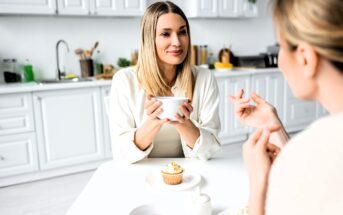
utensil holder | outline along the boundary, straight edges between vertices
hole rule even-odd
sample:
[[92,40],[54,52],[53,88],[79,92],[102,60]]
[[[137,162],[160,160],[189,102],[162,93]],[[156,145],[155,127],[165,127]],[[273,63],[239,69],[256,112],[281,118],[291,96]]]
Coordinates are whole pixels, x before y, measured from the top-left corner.
[[85,60],[80,60],[81,74],[82,77],[87,77],[94,76],[94,71],[93,60],[91,59],[87,59]]

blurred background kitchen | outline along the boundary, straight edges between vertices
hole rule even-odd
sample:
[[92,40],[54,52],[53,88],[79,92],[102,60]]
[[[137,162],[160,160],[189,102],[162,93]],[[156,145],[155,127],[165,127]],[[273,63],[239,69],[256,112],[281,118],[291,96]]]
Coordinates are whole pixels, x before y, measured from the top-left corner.
[[[35,80],[55,78],[56,74],[55,51],[56,42],[62,38],[69,44],[70,52],[66,52],[66,48],[61,48],[61,61],[67,73],[74,73],[80,76],[80,67],[78,58],[73,51],[78,48],[90,48],[95,41],[99,41],[99,56],[93,56],[105,64],[116,64],[118,58],[124,57],[130,59],[131,52],[139,48],[139,31],[140,19],[146,4],[152,2],[143,0],[126,1],[74,0],[52,0],[46,1],[28,0],[23,3],[14,3],[23,1],[11,1],[1,0],[0,5],[0,32],[1,38],[0,45],[1,49],[0,58],[4,59],[15,58],[20,68],[27,58],[34,67]],[[199,1],[197,5],[210,8],[203,11],[195,12],[183,5],[185,12],[194,16],[190,20],[192,43],[198,45],[207,45],[209,53],[213,52],[216,57],[220,49],[224,47],[230,47],[235,55],[255,55],[266,51],[266,47],[274,44],[275,40],[271,17],[266,13],[268,1],[262,0],[253,3],[258,11],[243,11],[243,3],[247,4],[248,0],[217,0],[215,1]],[[127,16],[125,11],[117,11],[109,9],[117,2],[125,2],[133,8],[127,10]],[[223,14],[217,14],[223,9]],[[30,13],[34,15],[24,15]]]

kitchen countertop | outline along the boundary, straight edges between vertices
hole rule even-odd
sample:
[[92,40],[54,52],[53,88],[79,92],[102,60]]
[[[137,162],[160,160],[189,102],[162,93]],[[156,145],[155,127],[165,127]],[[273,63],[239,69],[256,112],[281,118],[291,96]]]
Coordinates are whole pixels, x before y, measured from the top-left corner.
[[[63,89],[71,89],[88,87],[109,86],[111,85],[111,80],[93,80],[91,81],[74,82],[68,83],[58,83],[40,84],[35,82],[25,83],[0,84],[0,94],[16,93],[20,93],[38,91],[56,90]],[[249,68],[237,69],[235,68],[231,70],[224,70],[220,71],[218,70],[214,70],[215,77],[220,78],[222,77],[239,76],[268,73],[275,72],[280,72],[279,68],[265,68],[261,69]]]
[[15,93],[31,92],[36,91],[58,90],[61,89],[71,89],[88,87],[109,86],[111,85],[111,80],[93,80],[91,81],[74,82],[68,83],[58,83],[40,84],[35,82],[23,83],[16,83],[6,84],[0,85],[0,94]]

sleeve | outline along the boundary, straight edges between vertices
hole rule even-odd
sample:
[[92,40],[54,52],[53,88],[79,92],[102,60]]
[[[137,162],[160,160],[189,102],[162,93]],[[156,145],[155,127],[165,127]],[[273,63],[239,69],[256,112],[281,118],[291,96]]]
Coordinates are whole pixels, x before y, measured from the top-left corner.
[[149,154],[152,149],[152,145],[147,149],[143,151],[136,146],[134,142],[134,137],[136,130],[136,123],[134,119],[133,110],[134,102],[130,97],[130,93],[132,93],[134,86],[132,86],[133,81],[130,82],[128,77],[123,72],[119,71],[113,78],[111,88],[111,92],[109,114],[110,133],[112,145],[113,158],[124,161],[128,163],[133,163],[143,159]]
[[214,154],[214,153],[220,149],[220,142],[218,136],[220,130],[219,109],[219,92],[217,82],[212,72],[208,71],[201,71],[203,77],[198,79],[196,84],[200,91],[201,92],[197,98],[195,99],[199,100],[195,102],[199,107],[198,116],[199,114],[198,120],[194,120],[192,116],[191,119],[195,126],[199,128],[200,132],[200,135],[195,144],[193,149],[189,148],[182,139],[185,155],[187,157],[194,157],[203,160],[207,160],[211,158]]

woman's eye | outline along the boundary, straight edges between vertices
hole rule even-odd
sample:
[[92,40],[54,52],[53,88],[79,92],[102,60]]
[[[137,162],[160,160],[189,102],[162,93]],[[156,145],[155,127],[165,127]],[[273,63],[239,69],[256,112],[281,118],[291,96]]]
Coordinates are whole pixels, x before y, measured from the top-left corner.
[[185,30],[181,30],[179,33],[179,35],[187,35],[187,31]]
[[168,32],[164,32],[160,34],[162,35],[160,36],[167,37],[170,35]]

